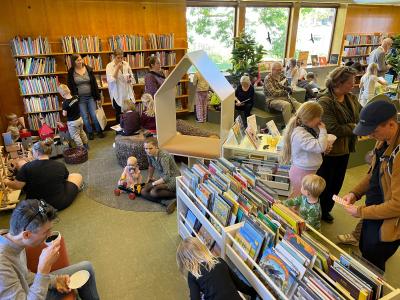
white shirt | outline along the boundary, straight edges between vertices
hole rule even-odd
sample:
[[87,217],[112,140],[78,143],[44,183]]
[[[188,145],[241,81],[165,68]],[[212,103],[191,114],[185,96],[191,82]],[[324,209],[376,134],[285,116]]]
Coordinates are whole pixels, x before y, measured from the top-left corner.
[[370,75],[364,74],[360,80],[360,84],[362,84],[362,88],[361,88],[359,100],[360,104],[364,107],[367,103],[369,101],[375,96],[375,92],[376,82],[378,81],[378,77],[375,75]]
[[[134,94],[133,89],[131,84],[136,82],[135,81],[131,68],[127,62],[123,61],[123,65],[122,69],[118,73],[117,78],[113,77],[115,70],[115,63],[116,62],[112,61],[106,65],[106,73],[110,98],[115,100],[118,105],[121,106],[123,101],[129,99],[134,100]],[[130,76],[132,82],[128,84],[128,77]]]

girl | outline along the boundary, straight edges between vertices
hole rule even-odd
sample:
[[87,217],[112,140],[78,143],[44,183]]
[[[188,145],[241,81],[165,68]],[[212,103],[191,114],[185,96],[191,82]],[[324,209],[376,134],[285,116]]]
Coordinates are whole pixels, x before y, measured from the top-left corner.
[[363,107],[375,96],[375,92],[376,84],[377,82],[383,85],[387,85],[387,82],[383,79],[377,76],[378,70],[378,65],[375,63],[371,63],[367,68],[367,70],[365,74],[361,77],[360,82],[360,90],[359,101],[362,107]]
[[143,94],[141,98],[144,108],[144,110],[141,116],[141,124],[143,128],[148,130],[154,133],[156,132],[156,124],[155,115],[154,104],[154,100],[151,94],[147,93]]
[[309,174],[315,174],[322,163],[322,153],[326,151],[328,146],[326,126],[321,121],[321,117],[323,113],[322,107],[317,102],[307,102],[302,104],[294,116],[290,120],[284,132],[284,143],[281,160],[282,164],[287,164],[291,163],[291,167],[289,171],[289,176],[292,187],[292,191],[290,197],[295,197],[301,195],[301,184],[303,177]]
[[194,86],[196,86],[196,114],[197,122],[202,123],[207,121],[208,94],[209,86],[209,85],[207,81],[202,76],[199,71],[197,71],[194,76],[193,81]]
[[123,135],[126,136],[134,135],[140,128],[140,117],[139,113],[135,110],[135,105],[132,100],[128,99],[127,99],[122,102],[122,110],[123,114],[120,117],[120,125],[123,130]]
[[[201,241],[194,237],[188,237],[182,241],[178,247],[176,257],[179,270],[183,274],[188,273],[188,281],[190,292],[190,299],[193,300],[223,300],[227,299],[234,300],[239,300],[243,299],[236,290],[238,290],[255,298],[256,294],[255,290],[244,283],[230,270],[226,262],[221,258],[215,257]],[[203,299],[200,295],[203,294]]]

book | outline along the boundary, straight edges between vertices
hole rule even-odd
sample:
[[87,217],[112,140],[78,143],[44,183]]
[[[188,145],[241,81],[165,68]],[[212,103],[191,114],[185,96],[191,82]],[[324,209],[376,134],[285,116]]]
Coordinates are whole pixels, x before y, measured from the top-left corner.
[[269,134],[273,136],[274,137],[280,137],[281,135],[274,121],[272,120],[266,123],[268,130]]
[[332,64],[337,65],[339,60],[339,54],[331,54],[329,60],[329,64]]
[[210,234],[205,228],[204,226],[200,226],[202,227],[198,228],[198,232],[197,233],[200,240],[205,244],[207,248],[211,250],[213,247],[215,242],[211,235]]
[[291,230],[287,230],[283,238],[285,240],[306,257],[309,259],[310,263],[308,267],[312,268],[316,259],[316,250],[309,244],[305,241],[298,235],[292,231]]
[[311,58],[312,66],[318,66],[319,64],[319,62],[318,55],[311,55]]
[[186,219],[185,224],[187,224],[187,227],[191,233],[194,231],[196,231],[196,227],[198,222],[196,217],[191,210],[188,209],[185,217]]
[[309,54],[309,51],[299,51],[298,57],[297,59],[298,63],[300,66],[303,65],[307,65],[308,58]]
[[318,57],[319,65],[324,66],[322,65],[327,65],[327,58],[323,56],[322,57]]
[[[213,205],[212,212],[215,217],[223,226],[227,226],[230,219],[231,214],[232,210],[232,205],[220,196],[216,194]],[[221,230],[214,220],[215,219],[211,219],[211,223],[215,226],[218,231],[222,231]]]
[[260,145],[260,141],[258,137],[257,136],[256,131],[254,131],[252,127],[248,126],[245,131],[248,138],[250,142],[250,144],[255,148],[253,149],[258,149],[259,145]]

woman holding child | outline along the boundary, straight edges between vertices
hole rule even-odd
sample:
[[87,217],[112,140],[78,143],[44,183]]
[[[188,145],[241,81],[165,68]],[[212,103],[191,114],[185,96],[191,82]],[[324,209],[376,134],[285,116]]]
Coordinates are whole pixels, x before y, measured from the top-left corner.
[[71,57],[71,67],[68,72],[67,84],[73,96],[79,96],[79,102],[80,112],[90,140],[94,139],[93,130],[89,118],[89,113],[94,125],[99,138],[103,138],[104,135],[96,116],[96,101],[100,101],[100,95],[95,76],[94,76],[92,68],[84,64],[82,57],[78,54],[73,54]]

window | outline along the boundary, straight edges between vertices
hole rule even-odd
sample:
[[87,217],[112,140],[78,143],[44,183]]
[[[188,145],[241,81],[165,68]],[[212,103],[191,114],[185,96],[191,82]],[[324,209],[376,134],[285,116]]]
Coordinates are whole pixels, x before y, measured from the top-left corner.
[[186,14],[187,23],[188,45],[189,51],[204,50],[216,64],[221,71],[225,71],[231,67],[231,63],[230,61],[233,44],[235,17],[235,7],[187,7]]
[[290,8],[284,7],[246,7],[245,24],[245,28],[246,32],[254,36],[257,43],[263,46],[267,53],[264,58],[264,60],[281,60],[285,57],[287,33],[289,18]]
[[304,7],[300,9],[300,14],[296,42],[296,56],[299,51],[309,51],[309,63],[311,60],[311,55],[318,55],[318,57],[323,56],[329,60],[330,49],[336,13],[336,8],[318,8]]

